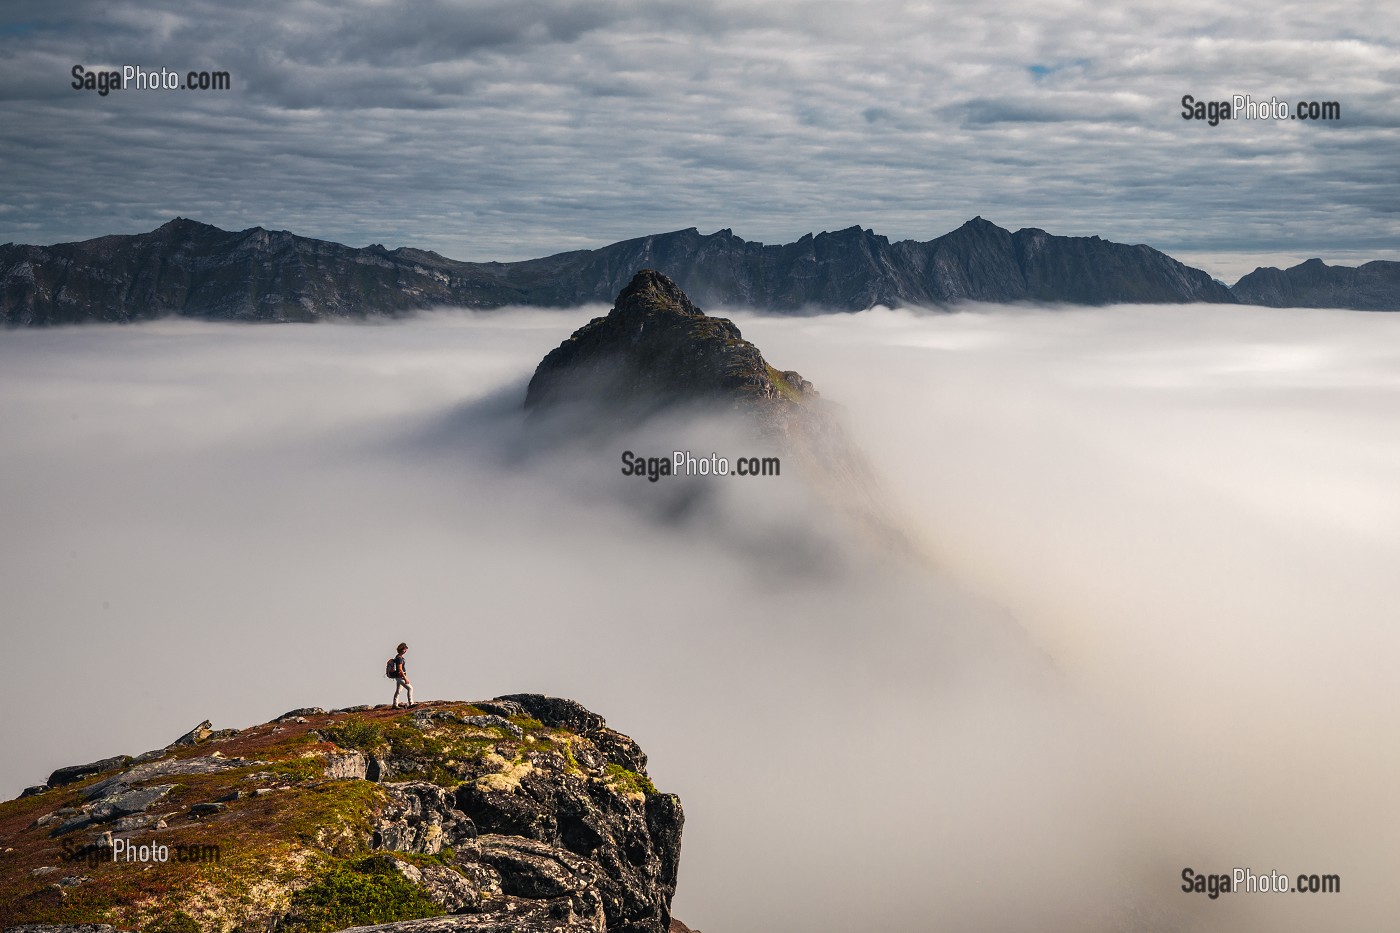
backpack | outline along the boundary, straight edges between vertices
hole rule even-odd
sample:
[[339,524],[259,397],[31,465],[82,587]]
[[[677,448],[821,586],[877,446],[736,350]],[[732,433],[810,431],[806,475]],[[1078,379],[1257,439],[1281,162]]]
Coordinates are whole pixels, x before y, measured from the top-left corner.
[[386,665],[385,674],[386,677],[392,679],[397,679],[398,675],[398,657],[390,658]]

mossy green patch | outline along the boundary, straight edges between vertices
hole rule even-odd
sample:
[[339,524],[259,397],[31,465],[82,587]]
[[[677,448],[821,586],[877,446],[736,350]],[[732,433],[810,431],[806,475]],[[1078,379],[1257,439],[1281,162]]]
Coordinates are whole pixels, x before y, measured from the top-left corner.
[[280,928],[287,933],[329,933],[349,927],[385,923],[443,915],[445,911],[430,900],[423,891],[402,877],[384,858],[373,856],[335,864],[295,895],[289,922]]
[[263,772],[290,783],[299,783],[313,781],[324,775],[324,759],[317,757],[297,758],[271,763],[261,769]]
[[146,927],[145,933],[203,933],[201,925],[188,913],[182,910],[177,910],[170,916],[159,921],[154,925]]
[[330,741],[341,747],[372,752],[384,743],[384,730],[379,724],[361,719],[351,719],[337,726],[323,728],[319,731]]
[[630,770],[616,763],[608,763],[606,767],[608,783],[624,794],[654,794],[658,791],[652,781],[646,776]]
[[802,401],[802,393],[788,381],[782,372],[777,370],[770,364],[765,363],[766,372],[770,380],[781,395],[790,401],[797,402]]
[[565,739],[561,744],[561,750],[567,764],[566,771],[573,774],[582,775],[584,771],[574,754],[572,740]]

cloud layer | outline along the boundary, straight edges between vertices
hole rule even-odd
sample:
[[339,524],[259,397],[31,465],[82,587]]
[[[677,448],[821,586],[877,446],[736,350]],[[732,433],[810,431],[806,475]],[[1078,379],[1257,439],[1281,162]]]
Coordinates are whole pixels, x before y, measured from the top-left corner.
[[[637,3],[479,2],[221,4],[196,2],[11,3],[0,22],[1,240],[46,242],[149,229],[177,214],[236,229],[259,224],[348,242],[422,246],[461,259],[512,259],[690,226],[774,242],[858,223],[895,238],[929,239],[978,214],[1005,226],[1150,243],[1231,281],[1261,261],[1396,259],[1400,190],[1391,165],[1399,141],[1400,16],[1362,4],[1150,3],[1124,9],[1002,0],[975,10],[918,2]],[[1214,101],[1234,94],[1342,102],[1341,124],[1240,123],[1211,127],[1181,119],[1179,99],[1186,93]],[[68,87],[75,63],[230,71],[234,89],[224,93],[132,92],[102,97]]]
[[[519,402],[532,363],[596,310],[429,315],[395,324],[246,327],[180,322],[6,333],[0,344],[0,606],[11,664],[0,684],[4,797],[61,765],[164,744],[207,716],[219,726],[254,724],[295,706],[375,702],[385,653],[401,638],[416,646],[413,680],[425,697],[470,698],[529,689],[578,698],[643,743],[659,786],[682,794],[688,817],[677,915],[702,929],[927,930],[931,917],[960,929],[1374,929],[1396,913],[1393,725],[1400,514],[1393,425],[1400,414],[1400,316],[1262,309],[1121,308],[1050,313],[992,309],[946,316],[884,311],[793,320],[739,319],[775,366],[798,369],[841,406],[907,530],[934,559],[934,571],[792,563],[786,528],[819,533],[824,525],[788,480],[701,480],[743,524],[657,522],[646,503],[657,487],[618,474],[617,449],[521,458]],[[1342,896],[1197,898],[1178,891],[1181,869],[1228,870],[1340,873]]]

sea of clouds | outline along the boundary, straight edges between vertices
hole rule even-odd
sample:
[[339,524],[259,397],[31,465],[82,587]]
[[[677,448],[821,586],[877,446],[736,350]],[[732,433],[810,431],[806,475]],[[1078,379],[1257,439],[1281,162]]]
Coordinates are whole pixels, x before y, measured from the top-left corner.
[[[218,727],[259,723],[293,707],[387,701],[381,663],[405,639],[420,698],[468,699],[527,690],[577,698],[643,744],[657,785],[681,795],[688,817],[676,914],[693,926],[720,933],[775,930],[1371,929],[1400,912],[1395,674],[1400,606],[1400,315],[1188,306],[1042,310],[979,307],[953,314],[897,310],[798,318],[734,315],[777,368],[798,370],[838,406],[881,500],[923,559],[870,560],[801,486],[800,469],[778,478],[641,481],[618,472],[625,443],[662,453],[687,440],[687,425],[624,426],[619,443],[533,448],[518,405],[535,362],[598,309],[436,313],[390,324],[241,326],[177,321],[0,333],[0,605],[9,664],[0,684],[0,795],[10,797],[62,765],[162,746],[206,716]],[[1343,894],[1194,896],[1179,891],[1184,869],[1339,873]],[[659,508],[686,483],[701,505]]]

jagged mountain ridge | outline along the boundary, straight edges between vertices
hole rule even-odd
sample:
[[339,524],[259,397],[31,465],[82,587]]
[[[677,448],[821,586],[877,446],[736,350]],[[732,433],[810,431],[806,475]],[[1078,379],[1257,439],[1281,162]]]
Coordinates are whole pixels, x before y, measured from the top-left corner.
[[[382,933],[428,930],[448,933],[667,933],[679,864],[683,814],[678,797],[658,792],[646,774],[647,758],[637,743],[573,700],[516,693],[487,701],[419,703],[412,711],[375,707],[296,709],[258,727],[214,731],[207,721],[163,749],[56,769],[45,782],[0,805],[0,928],[67,930],[82,922],[147,933],[207,933],[275,929],[291,933],[324,933],[369,924]],[[167,848],[167,859],[116,857],[117,843]]]
[[1285,269],[1261,266],[1239,280],[1232,289],[1242,303],[1280,307],[1349,308],[1359,310],[1400,310],[1400,261],[1372,261],[1357,267],[1331,266],[1315,258]]
[[234,233],[180,217],[151,232],[48,246],[0,245],[0,320],[11,325],[42,325],[94,321],[127,321],[174,315],[226,320],[297,321],[400,314],[435,306],[491,308],[514,304],[560,307],[611,300],[641,267],[661,270],[702,305],[777,311],[826,310],[857,311],[879,304],[942,305],[966,300],[1082,303],[1235,301],[1226,286],[1148,246],[1116,244],[1096,237],[1059,237],[1031,227],[1012,233],[979,217],[934,240],[894,242],[860,227],[806,236],[793,243],[773,246],[741,239],[727,229],[705,236],[693,228],[520,262],[461,262],[416,249],[356,248],[258,227]]

